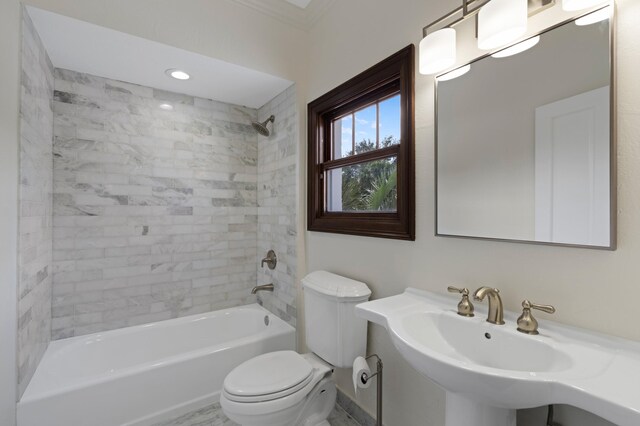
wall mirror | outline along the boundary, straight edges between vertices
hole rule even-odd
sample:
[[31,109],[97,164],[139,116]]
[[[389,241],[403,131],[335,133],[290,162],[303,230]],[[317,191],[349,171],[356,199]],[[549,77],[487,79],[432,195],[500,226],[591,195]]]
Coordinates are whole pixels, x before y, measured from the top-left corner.
[[594,13],[561,24],[507,50],[484,56],[459,69],[436,78],[436,235],[504,240],[610,249],[615,249],[615,155],[612,62],[611,13],[607,7],[605,19],[594,22]]

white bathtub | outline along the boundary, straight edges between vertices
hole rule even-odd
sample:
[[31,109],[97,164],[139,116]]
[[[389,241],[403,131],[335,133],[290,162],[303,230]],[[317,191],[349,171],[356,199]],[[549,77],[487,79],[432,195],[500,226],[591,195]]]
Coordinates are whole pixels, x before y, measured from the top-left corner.
[[260,306],[255,304],[220,311],[56,341],[51,343],[18,405],[18,426],[84,426],[149,425],[217,401],[226,375],[238,364],[257,355],[276,350],[295,349],[295,329]]

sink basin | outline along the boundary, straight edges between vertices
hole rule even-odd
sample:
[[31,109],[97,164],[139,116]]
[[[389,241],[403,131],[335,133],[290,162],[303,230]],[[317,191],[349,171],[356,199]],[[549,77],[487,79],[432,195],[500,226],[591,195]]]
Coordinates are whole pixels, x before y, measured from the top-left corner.
[[535,373],[567,370],[571,365],[571,358],[542,339],[513,333],[508,328],[492,326],[479,317],[471,318],[461,317],[454,312],[415,312],[402,317],[402,326],[409,338],[433,351],[471,365],[477,365],[497,369]]
[[476,306],[476,315],[470,318],[456,315],[457,298],[409,288],[401,295],[368,302],[356,306],[357,315],[386,328],[396,349],[418,371],[444,388],[447,393],[447,426],[469,425],[480,426],[515,426],[515,409],[528,408],[552,404],[569,404],[594,413],[618,425],[640,425],[640,344],[554,323],[541,317],[540,334],[535,336],[521,333],[516,330],[516,313],[505,312],[506,325],[494,325],[485,321],[487,315],[486,306]]

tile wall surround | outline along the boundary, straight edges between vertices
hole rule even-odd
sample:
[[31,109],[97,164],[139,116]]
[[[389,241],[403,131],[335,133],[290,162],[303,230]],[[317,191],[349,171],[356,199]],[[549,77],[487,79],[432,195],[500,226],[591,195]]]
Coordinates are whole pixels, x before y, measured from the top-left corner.
[[50,341],[51,327],[52,262],[52,187],[53,163],[52,159],[53,121],[52,101],[54,82],[53,67],[27,12],[23,8],[22,39],[22,68],[20,114],[19,209],[18,288],[18,397],[22,395]]
[[[54,220],[53,339],[57,339],[215,310],[255,302],[249,291],[257,281],[256,273],[258,212],[257,202],[258,138],[249,123],[257,118],[256,110],[59,69],[55,72],[54,116]],[[158,105],[165,102],[174,106],[172,111],[161,110]]]
[[[298,150],[298,119],[296,105],[296,86],[292,86],[259,109],[257,118],[262,122],[272,114],[276,117],[270,137],[258,136],[258,172],[257,183],[258,221],[257,236],[258,251],[257,272],[258,284],[274,283],[275,289],[273,293],[263,292],[258,293],[259,303],[291,325],[296,327],[297,309],[296,305],[297,283],[296,269],[297,255],[296,251],[297,193],[298,172],[297,168]],[[278,260],[276,269],[261,268],[260,261],[271,248],[276,252]]]

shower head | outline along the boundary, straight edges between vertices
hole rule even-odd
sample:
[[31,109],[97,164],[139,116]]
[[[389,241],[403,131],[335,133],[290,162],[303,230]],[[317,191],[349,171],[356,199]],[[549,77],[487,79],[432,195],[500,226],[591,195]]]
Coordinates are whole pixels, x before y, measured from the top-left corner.
[[268,119],[261,123],[259,122],[252,122],[252,127],[260,134],[266,137],[270,136],[270,132],[266,125],[270,122],[273,123],[275,119],[275,115],[271,115]]

